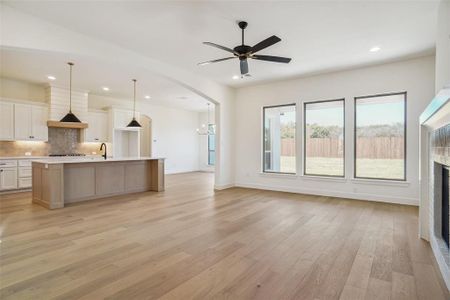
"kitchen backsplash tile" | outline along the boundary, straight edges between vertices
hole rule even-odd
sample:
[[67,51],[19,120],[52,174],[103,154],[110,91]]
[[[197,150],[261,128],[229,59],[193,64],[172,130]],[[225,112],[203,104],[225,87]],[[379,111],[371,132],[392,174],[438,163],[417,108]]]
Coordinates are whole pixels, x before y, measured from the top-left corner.
[[28,152],[33,156],[45,156],[49,154],[49,145],[47,142],[21,141],[0,141],[0,157],[20,156],[24,156]]
[[45,156],[51,154],[60,154],[81,153],[90,155],[94,152],[100,153],[99,152],[100,143],[80,143],[80,130],[76,129],[54,128],[49,128],[48,136],[49,138],[49,142],[21,141],[0,141],[0,157],[19,156],[24,156],[27,151],[34,156]]
[[52,127],[48,129],[48,135],[50,147],[50,154],[67,154],[76,153],[77,147],[79,140],[80,130],[71,128],[52,128]]

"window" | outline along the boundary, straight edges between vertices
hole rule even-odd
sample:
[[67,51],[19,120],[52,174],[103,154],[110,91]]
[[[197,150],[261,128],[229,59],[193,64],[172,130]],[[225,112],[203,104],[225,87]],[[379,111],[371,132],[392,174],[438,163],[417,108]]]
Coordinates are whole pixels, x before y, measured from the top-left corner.
[[[212,135],[208,135],[208,165],[215,165],[215,135],[216,134]],[[214,124],[209,124],[208,126],[208,130],[209,132],[213,132],[215,133],[215,126]]]
[[304,175],[334,176],[344,177],[344,99],[339,100],[334,100],[304,103]]
[[379,95],[355,98],[355,177],[360,178],[399,180],[406,180],[406,166],[405,162],[406,152],[406,93]]
[[263,107],[263,172],[284,173],[296,173],[296,149],[295,145],[296,141],[296,113],[295,104],[291,104],[287,105]]

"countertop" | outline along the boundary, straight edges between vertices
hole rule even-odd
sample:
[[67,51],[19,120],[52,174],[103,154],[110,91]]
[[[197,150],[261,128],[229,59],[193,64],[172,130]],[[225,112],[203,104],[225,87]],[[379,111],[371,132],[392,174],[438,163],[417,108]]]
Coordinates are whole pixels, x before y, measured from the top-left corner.
[[28,159],[42,159],[51,158],[48,156],[15,156],[11,157],[0,157],[0,160],[11,160]]
[[37,159],[32,161],[35,162],[47,164],[65,164],[84,163],[88,163],[95,162],[99,163],[104,162],[113,162],[128,161],[151,160],[166,159],[162,157],[148,157],[144,156],[140,157],[108,157],[106,160],[101,157],[97,156],[95,157],[55,157],[43,159]]

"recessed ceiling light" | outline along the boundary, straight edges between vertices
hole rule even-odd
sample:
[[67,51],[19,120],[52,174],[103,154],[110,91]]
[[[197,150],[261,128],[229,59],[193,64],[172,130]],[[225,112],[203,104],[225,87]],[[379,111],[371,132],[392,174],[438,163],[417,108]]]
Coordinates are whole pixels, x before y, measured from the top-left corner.
[[186,100],[188,98],[185,96],[180,96],[176,98],[183,100]]
[[231,77],[233,78],[232,79],[236,80],[240,78],[240,76],[239,75],[235,75]]
[[368,51],[372,52],[376,52],[380,50],[381,50],[381,48],[377,46],[373,47]]
[[52,80],[56,80],[56,77],[55,77],[51,75],[50,75],[46,77],[49,78],[47,79],[54,81]]
[[147,95],[143,98],[148,99],[152,98],[148,95]]
[[109,91],[109,89],[110,88],[106,87],[101,88],[105,91]]

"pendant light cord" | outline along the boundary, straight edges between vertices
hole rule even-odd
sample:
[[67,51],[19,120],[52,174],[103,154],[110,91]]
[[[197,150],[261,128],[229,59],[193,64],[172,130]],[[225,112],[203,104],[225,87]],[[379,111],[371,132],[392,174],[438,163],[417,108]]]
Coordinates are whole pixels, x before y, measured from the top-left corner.
[[72,81],[72,66],[75,64],[71,62],[68,62],[68,64],[70,67],[70,73],[69,90],[69,110],[70,114],[72,112],[71,109],[71,97]]
[[134,85],[134,99],[133,114],[133,119],[135,119],[135,115],[136,101],[136,79],[133,79]]
[[208,129],[209,131],[210,119],[210,103],[206,104],[208,105]]

